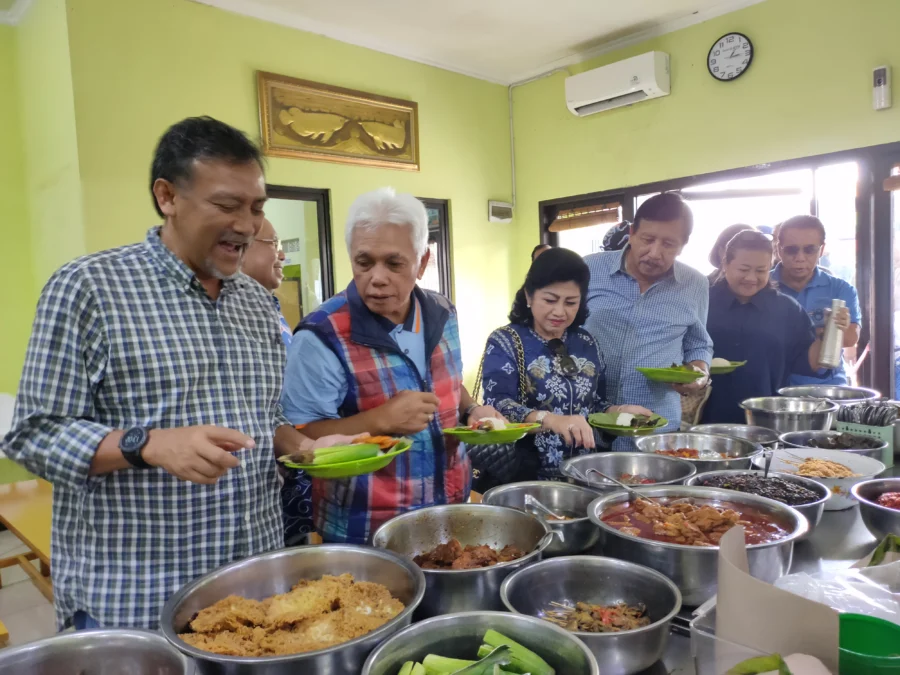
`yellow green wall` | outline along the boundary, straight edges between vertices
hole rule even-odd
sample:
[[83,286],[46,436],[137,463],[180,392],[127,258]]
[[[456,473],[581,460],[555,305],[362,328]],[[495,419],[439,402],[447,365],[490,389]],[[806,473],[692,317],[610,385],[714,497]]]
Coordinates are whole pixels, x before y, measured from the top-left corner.
[[184,0],[68,0],[69,28],[87,248],[96,250],[136,240],[155,222],[148,191],[148,170],[154,143],[166,126],[188,115],[210,114],[257,136],[259,127],[255,71],[264,70],[419,102],[422,172],[408,172],[275,158],[269,161],[268,180],[274,184],[331,189],[337,288],[343,288],[350,279],[349,263],[342,243],[343,222],[351,201],[361,193],[387,184],[422,197],[450,199],[457,298],[482,297],[479,303],[461,302],[460,312],[467,370],[473,371],[486,335],[508,311],[508,257],[514,233],[513,226],[487,224],[488,199],[510,199],[510,176],[506,88],[313,35],[229,13]]
[[[538,201],[666,179],[900,140],[900,38],[900,4],[894,0],[772,0],[609,54],[569,69],[573,74],[655,49],[671,54],[672,95],[583,118],[574,117],[565,107],[564,72],[514,90],[516,151],[518,252],[514,259],[521,262],[538,239]],[[707,51],[718,37],[733,30],[749,35],[756,49],[752,67],[737,80],[720,84],[706,72]],[[874,112],[871,105],[871,70],[886,63],[894,67],[894,109]]]
[[3,240],[0,253],[0,314],[3,318],[0,335],[0,392],[12,392],[16,390],[32,319],[35,297],[31,255],[31,247],[25,188],[25,160],[20,130],[20,112],[18,108],[18,74],[16,70],[15,33],[11,27],[0,25],[0,206],[0,230]]

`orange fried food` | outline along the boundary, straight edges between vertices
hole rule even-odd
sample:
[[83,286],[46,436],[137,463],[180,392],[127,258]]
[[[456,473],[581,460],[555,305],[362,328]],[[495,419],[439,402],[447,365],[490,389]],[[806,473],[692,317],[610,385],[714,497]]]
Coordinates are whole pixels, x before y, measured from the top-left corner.
[[389,436],[375,436],[367,435],[358,438],[353,441],[353,444],[375,444],[379,446],[381,450],[388,450],[398,443],[400,440]]
[[355,581],[350,574],[338,576],[325,575],[321,579],[300,581],[290,592],[259,602],[231,596],[200,612],[190,626],[194,632],[179,635],[184,641],[200,649],[225,655],[242,656],[268,656],[301,653],[332,647],[373,631],[403,611],[403,603],[392,597],[389,590],[380,584]]
[[238,596],[228,596],[209,607],[200,611],[190,623],[191,629],[196,633],[210,633],[228,630],[234,631],[241,627],[260,625],[265,621],[266,609],[263,603]]

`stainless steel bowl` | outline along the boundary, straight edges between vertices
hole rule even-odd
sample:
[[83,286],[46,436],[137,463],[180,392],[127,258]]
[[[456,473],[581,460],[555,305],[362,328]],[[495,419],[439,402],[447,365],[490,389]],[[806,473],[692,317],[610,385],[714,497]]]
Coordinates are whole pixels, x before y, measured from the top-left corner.
[[572,634],[557,626],[536,618],[504,612],[466,612],[437,617],[417,623],[393,636],[372,653],[366,662],[360,675],[396,675],[406,661],[420,661],[430,653],[453,658],[473,660],[483,642],[483,637],[487,630],[492,629],[530,649],[549,663],[559,675],[600,675],[598,664],[589,649]]
[[869,531],[880,541],[885,537],[892,534],[900,536],[900,511],[877,505],[876,500],[883,494],[889,492],[900,492],[900,477],[884,478],[865,481],[854,485],[851,489],[852,496],[859,502],[862,519]]
[[774,446],[778,441],[778,432],[768,428],[741,424],[706,424],[692,427],[690,431],[696,433],[701,433],[730,436],[744,439],[763,446],[768,447]]
[[826,430],[831,428],[839,405],[828,401],[805,398],[773,397],[750,398],[741,403],[748,424],[772,429],[781,433],[810,430]]
[[761,445],[736,437],[689,432],[668,433],[658,434],[636,439],[636,446],[641,452],[654,453],[660,450],[674,450],[682,448],[689,448],[701,451],[712,451],[726,455],[719,459],[684,459],[696,468],[697,473],[729,469],[749,469],[753,458],[763,452]]
[[576,556],[544,561],[520,570],[506,579],[501,588],[501,597],[509,611],[541,618],[552,601],[574,606],[578,601],[607,606],[622,602],[632,605],[644,604],[652,623],[648,626],[629,631],[614,633],[572,632],[593,652],[603,675],[632,675],[648,668],[661,659],[665,651],[672,619],[682,609],[681,593],[671,580],[654,570],[625,561],[593,556]]
[[0,650],[0,673],[7,675],[80,675],[87,673],[109,674],[128,673],[152,673],[156,675],[187,675],[194,671],[188,660],[169,644],[164,637],[154,632],[130,629],[102,629],[61,634],[18,647]]
[[609,452],[584,455],[565,460],[560,467],[561,472],[571,484],[589,488],[597,493],[606,494],[622,489],[594,473],[588,476],[591,480],[585,482],[577,474],[585,475],[592,468],[618,479],[622,474],[641,475],[655,480],[655,485],[668,485],[681,484],[698,470],[692,462],[682,459],[639,452]]
[[509,507],[528,512],[525,506],[525,496],[530,495],[558,514],[571,517],[571,520],[561,521],[546,519],[550,529],[559,535],[544,551],[545,556],[579,554],[595,545],[600,533],[587,516],[587,508],[597,495],[595,491],[575,485],[556,481],[530,481],[508,484],[490,489],[482,497],[483,504]]
[[[718,547],[701,547],[667,543],[636,537],[623,533],[602,521],[603,514],[610,508],[628,501],[628,494],[623,491],[598,498],[591,504],[589,512],[591,520],[601,528],[600,542],[597,548],[605,555],[647,566],[660,572],[675,582],[682,594],[684,605],[699,606],[717,592]],[[758,579],[771,583],[788,571],[791,563],[794,543],[808,531],[807,519],[794,509],[778,502],[753,495],[727,490],[693,486],[651,486],[639,490],[650,498],[691,498],[750,507],[783,523],[789,534],[784,538],[773,542],[746,546],[751,574]]]
[[822,440],[843,435],[863,439],[878,445],[874,448],[865,448],[861,447],[848,449],[838,448],[819,448],[823,449],[833,449],[869,457],[881,461],[884,451],[888,447],[887,443],[874,438],[830,430],[828,431],[802,431],[785,433],[780,436],[780,440],[788,447],[803,448],[820,447],[809,445],[809,441],[816,440]]
[[[314,672],[318,675],[342,675],[358,672],[370,652],[389,636],[411,623],[413,612],[422,600],[425,589],[425,577],[413,562],[394,553],[369,547],[331,544],[289,548],[250,557],[220,568],[186,585],[166,602],[161,618],[161,630],[170,643],[183,653],[194,659],[198,672],[203,675],[292,675],[298,672]],[[398,616],[371,633],[328,649],[293,655],[266,657],[239,657],[219,655],[197,649],[178,638],[196,613],[230,595],[261,599],[286,592],[302,579],[319,579],[324,575],[337,575],[349,572],[357,580],[382,584],[406,606]]]
[[486,545],[496,550],[511,545],[529,553],[517,560],[485,568],[466,570],[424,570],[426,588],[424,597],[415,615],[416,620],[454,612],[503,609],[499,591],[502,581],[515,570],[538,561],[552,539],[544,536],[551,532],[549,524],[542,518],[511,508],[481,504],[458,504],[437,506],[411,511],[391,519],[377,530],[373,539],[373,546],[387,549],[411,559],[455,538],[463,545]]
[[851,405],[879,399],[881,395],[877,390],[867,388],[835,385],[807,385],[805,386],[793,386],[782,388],[778,390],[779,395],[787,397],[822,399],[835,402],[841,405]]
[[[795,483],[815,492],[819,495],[819,499],[811,503],[792,507],[802,514],[809,524],[809,529],[802,539],[808,539],[811,535],[821,520],[826,503],[831,496],[831,492],[828,487],[812,479],[793,474],[774,472],[769,472],[769,476],[776,476],[791,483]],[[747,474],[761,476],[762,472],[758,470],[733,470],[708,472],[696,475],[686,481],[685,485],[705,487],[703,480],[718,476],[734,476]]]

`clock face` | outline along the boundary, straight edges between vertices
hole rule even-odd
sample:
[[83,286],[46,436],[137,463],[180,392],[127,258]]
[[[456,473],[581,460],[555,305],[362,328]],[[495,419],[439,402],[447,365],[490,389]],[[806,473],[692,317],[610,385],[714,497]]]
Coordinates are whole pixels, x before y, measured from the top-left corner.
[[746,72],[752,62],[754,50],[749,38],[740,33],[731,33],[723,36],[715,42],[708,54],[708,68],[711,75],[721,81],[733,80]]

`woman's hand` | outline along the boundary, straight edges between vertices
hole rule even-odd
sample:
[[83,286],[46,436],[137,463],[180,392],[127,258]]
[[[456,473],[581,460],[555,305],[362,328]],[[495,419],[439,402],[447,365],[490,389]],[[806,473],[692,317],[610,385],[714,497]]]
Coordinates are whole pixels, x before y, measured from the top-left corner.
[[650,410],[641,406],[635,405],[612,405],[607,410],[608,413],[627,413],[635,415],[640,415],[651,416],[655,414]]
[[548,414],[543,421],[543,429],[555,433],[563,438],[566,444],[570,446],[583,447],[587,449],[593,449],[595,445],[593,430],[584,417],[578,415],[566,416]]

